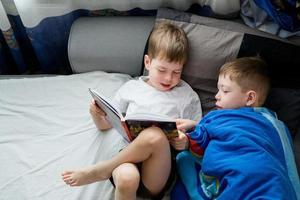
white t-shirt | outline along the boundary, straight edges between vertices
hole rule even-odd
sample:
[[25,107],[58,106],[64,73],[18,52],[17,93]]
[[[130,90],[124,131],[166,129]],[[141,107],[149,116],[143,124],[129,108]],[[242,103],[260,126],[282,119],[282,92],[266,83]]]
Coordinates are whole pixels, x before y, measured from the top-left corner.
[[199,121],[202,117],[202,111],[199,97],[196,93],[185,81],[181,80],[178,85],[169,91],[160,91],[145,82],[148,80],[148,76],[142,76],[137,79],[131,80],[125,83],[117,92],[113,100],[115,105],[119,108],[122,113],[130,114],[131,113],[148,113],[161,114],[166,115],[172,118],[193,119],[191,120]]

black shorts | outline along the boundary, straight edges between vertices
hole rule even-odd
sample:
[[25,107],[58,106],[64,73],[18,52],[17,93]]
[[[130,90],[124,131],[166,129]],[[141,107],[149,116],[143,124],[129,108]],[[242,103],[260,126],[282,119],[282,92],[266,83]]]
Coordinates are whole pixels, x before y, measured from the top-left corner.
[[[171,169],[170,174],[166,183],[161,192],[155,195],[152,195],[145,185],[144,185],[142,181],[141,180],[137,191],[137,196],[143,198],[149,198],[153,200],[161,200],[164,196],[166,192],[167,191],[168,191],[175,182],[176,178],[176,162],[174,154],[172,154],[171,165]],[[109,178],[109,179],[113,186],[115,187],[115,185],[112,177]],[[141,171],[141,164],[143,163],[138,163],[137,166],[139,171]]]

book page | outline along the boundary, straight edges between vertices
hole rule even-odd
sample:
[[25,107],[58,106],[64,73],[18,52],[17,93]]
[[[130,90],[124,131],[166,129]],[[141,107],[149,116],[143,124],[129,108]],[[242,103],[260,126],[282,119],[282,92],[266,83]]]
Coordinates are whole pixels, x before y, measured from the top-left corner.
[[133,120],[150,121],[154,121],[171,122],[175,122],[175,120],[166,115],[163,115],[151,113],[131,113],[133,114],[129,114],[124,117],[126,121],[127,120]]
[[149,127],[154,126],[159,127],[165,134],[169,139],[178,136],[178,132],[177,128],[176,123],[175,121],[158,121],[152,120],[146,119],[148,120],[134,119],[136,120],[131,119],[127,119],[125,122],[131,134],[131,136],[133,139],[137,137],[140,132]]
[[177,137],[178,133],[176,124],[175,119],[171,119],[169,116],[165,115],[156,114],[150,113],[133,113],[125,116],[125,121],[130,132],[132,137],[133,138],[137,137],[138,134],[143,130],[149,127],[154,126],[158,127],[165,133],[168,138]]

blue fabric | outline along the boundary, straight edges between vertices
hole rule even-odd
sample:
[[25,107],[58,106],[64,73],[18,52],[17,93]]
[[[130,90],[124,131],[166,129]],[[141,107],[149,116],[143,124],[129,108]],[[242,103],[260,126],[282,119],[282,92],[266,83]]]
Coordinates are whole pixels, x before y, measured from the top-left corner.
[[6,53],[7,51],[8,53],[8,48],[5,42],[2,32],[0,32],[0,67],[1,65],[0,70],[0,74],[4,74],[9,72],[9,67],[8,67],[10,63],[8,63],[7,58],[8,57]]
[[185,187],[182,182],[181,179],[177,179],[177,180],[174,186],[171,191],[170,195],[170,199],[175,200],[188,200],[190,199],[185,188]]
[[187,192],[188,193],[183,193],[179,191],[177,192],[181,194],[181,196],[186,195],[185,199],[200,199],[198,200],[204,199],[203,196],[205,196],[202,191],[201,189],[200,176],[199,176],[201,169],[201,160],[194,156],[188,151],[183,151],[176,156],[177,167],[180,177]]
[[284,29],[290,31],[299,31],[300,27],[300,21],[297,16],[296,4],[296,0],[292,0],[286,1],[282,4],[284,4],[286,8],[283,10],[277,8],[272,2],[273,1],[265,0],[254,0],[257,5],[267,12],[270,17],[278,24]]
[[[291,147],[290,139],[283,141],[280,135],[284,134],[285,138],[289,138],[287,129],[277,128],[280,127],[285,127],[283,123],[276,119],[274,114],[265,108],[254,109],[252,108],[243,108],[231,110],[219,110],[210,112],[199,122],[194,131],[188,134],[191,141],[191,153],[182,152],[178,155],[177,160],[178,172],[189,194],[194,196],[197,192],[198,197],[189,196],[193,199],[207,198],[201,191],[201,183],[198,182],[199,166],[197,169],[198,160],[203,156],[202,160],[201,171],[206,175],[216,177],[220,182],[220,190],[218,199],[253,199],[257,198],[274,199],[297,199],[295,191],[300,191],[299,182],[299,178],[292,177],[297,175],[290,166],[296,164],[286,159],[287,154],[291,154],[289,158],[293,157],[292,152],[288,151],[287,144]],[[279,130],[284,133],[278,133]]]
[[250,27],[259,29],[259,30],[273,34],[283,38],[286,38],[300,34],[300,21],[297,17],[296,0],[292,0],[278,1],[277,2],[285,4],[286,9],[278,9],[274,2],[269,0],[241,0],[241,10],[240,14],[245,23]]
[[[4,53],[6,54],[6,59],[5,59],[7,63],[6,62],[7,67],[0,65],[0,72],[1,70],[3,71],[2,74],[8,74],[12,72],[9,68],[9,66],[14,66],[14,65],[18,68],[18,72],[23,73],[26,71],[26,65],[24,61],[24,58],[21,51],[19,47],[19,43],[17,42],[16,35],[12,28],[9,29],[5,31],[1,31],[4,36],[4,40],[0,39],[1,44],[0,45],[2,45],[2,44],[6,46],[5,44],[6,42],[9,52]],[[12,63],[10,59],[14,59]]]

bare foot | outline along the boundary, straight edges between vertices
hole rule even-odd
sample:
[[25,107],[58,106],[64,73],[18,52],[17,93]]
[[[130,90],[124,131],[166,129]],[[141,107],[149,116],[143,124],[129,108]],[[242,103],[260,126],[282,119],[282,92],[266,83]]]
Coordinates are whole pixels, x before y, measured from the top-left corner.
[[98,164],[93,166],[92,167],[80,170],[69,170],[65,171],[61,174],[62,176],[63,181],[67,184],[71,186],[79,186],[88,184],[93,183],[99,181],[108,179],[111,175],[111,171],[109,170],[110,171],[105,170],[105,168],[102,164]]

